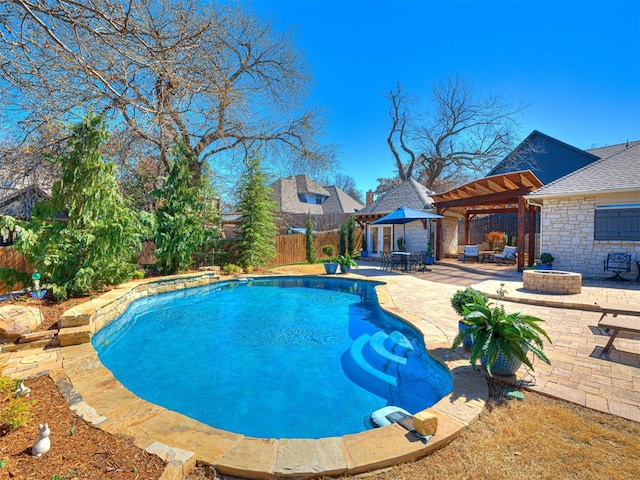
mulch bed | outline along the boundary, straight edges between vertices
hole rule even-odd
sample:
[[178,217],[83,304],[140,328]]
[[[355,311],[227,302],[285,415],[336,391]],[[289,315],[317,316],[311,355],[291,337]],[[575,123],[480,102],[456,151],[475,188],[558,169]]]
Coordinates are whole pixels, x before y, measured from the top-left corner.
[[[30,400],[34,401],[31,411],[31,420],[25,425],[14,430],[0,429],[0,480],[16,479],[23,480],[46,480],[55,478],[61,480],[89,479],[120,480],[157,480],[164,470],[164,463],[159,457],[149,454],[134,445],[129,437],[110,434],[90,425],[71,411],[51,378],[45,375],[25,380],[25,385],[31,388]],[[50,430],[51,450],[40,458],[36,458],[31,455],[31,449],[38,437],[38,424],[47,422]]]

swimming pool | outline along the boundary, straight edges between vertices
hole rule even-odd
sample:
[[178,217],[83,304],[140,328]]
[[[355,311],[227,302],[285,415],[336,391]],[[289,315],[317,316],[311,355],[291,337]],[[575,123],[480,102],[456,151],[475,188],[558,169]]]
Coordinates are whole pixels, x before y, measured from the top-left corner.
[[379,407],[394,404],[414,413],[433,404],[452,390],[452,378],[449,371],[427,354],[420,336],[415,330],[379,308],[373,282],[311,277],[268,277],[246,282],[227,282],[144,298],[133,303],[123,315],[95,335],[92,341],[100,359],[126,387],[143,399],[182,413],[209,425],[250,436],[269,438],[318,438],[356,433],[368,428],[368,415]]

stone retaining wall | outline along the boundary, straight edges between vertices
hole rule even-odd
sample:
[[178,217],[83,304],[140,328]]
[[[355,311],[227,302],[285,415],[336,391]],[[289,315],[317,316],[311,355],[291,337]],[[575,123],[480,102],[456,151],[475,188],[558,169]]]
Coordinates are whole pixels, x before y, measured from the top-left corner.
[[134,280],[121,285],[95,299],[67,310],[59,319],[59,331],[53,338],[39,339],[35,342],[20,341],[16,343],[0,345],[1,351],[6,352],[16,351],[28,348],[37,348],[49,346],[68,346],[89,343],[94,334],[115,319],[124,313],[130,304],[135,300],[157,294],[186,289],[205,285],[219,281],[219,277],[214,271],[197,272],[198,273]]

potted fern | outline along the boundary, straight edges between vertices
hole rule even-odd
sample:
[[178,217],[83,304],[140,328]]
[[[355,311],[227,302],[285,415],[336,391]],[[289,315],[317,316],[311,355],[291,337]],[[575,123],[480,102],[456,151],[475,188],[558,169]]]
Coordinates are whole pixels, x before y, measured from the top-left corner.
[[336,260],[337,263],[340,267],[341,273],[347,273],[353,268],[358,268],[358,265],[354,259],[347,255],[339,255]]
[[[464,318],[464,312],[463,307],[466,305],[473,305],[477,299],[478,300],[485,302],[489,299],[479,291],[468,286],[467,288],[456,291],[451,300],[452,307],[461,318],[458,322],[458,331],[460,335],[468,328],[468,324]],[[464,337],[463,348],[469,350],[473,343],[473,336]]]
[[[466,338],[473,337],[473,343],[471,347],[470,362],[474,367],[479,359],[482,366],[486,371],[488,375],[509,376],[513,375],[523,363],[533,371],[533,364],[528,356],[529,352],[544,362],[550,365],[550,361],[543,350],[543,338],[551,342],[548,335],[540,325],[542,319],[517,312],[508,314],[499,300],[496,304],[488,303],[480,298],[476,298],[473,304],[466,304],[462,307],[467,328],[456,336],[451,349],[453,350],[463,343]],[[502,285],[498,293],[501,300],[505,292]]]

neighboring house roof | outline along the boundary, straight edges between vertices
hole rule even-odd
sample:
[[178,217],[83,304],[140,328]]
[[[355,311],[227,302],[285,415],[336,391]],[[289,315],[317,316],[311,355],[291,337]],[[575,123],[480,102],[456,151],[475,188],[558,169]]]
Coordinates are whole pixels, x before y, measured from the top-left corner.
[[49,195],[41,189],[33,185],[18,189],[9,187],[0,187],[0,214],[22,219],[26,219],[30,218],[34,205],[42,200],[49,198]]
[[544,197],[569,196],[579,194],[590,194],[610,192],[617,192],[640,191],[640,140],[591,150],[587,151],[595,156],[598,160],[565,176],[550,183],[530,194],[525,198],[533,200]]
[[[278,203],[280,212],[303,214],[309,213],[318,215],[332,213],[354,213],[362,208],[361,204],[337,187],[324,187],[317,182],[305,175],[296,175],[291,177],[280,178],[271,184],[274,200]],[[322,199],[322,203],[310,203],[310,199],[315,201],[318,196]]]
[[327,214],[356,213],[363,209],[363,205],[338,187],[334,186],[326,186],[324,187],[329,193],[329,197],[322,206],[323,208],[323,213]]
[[358,215],[383,215],[391,212],[400,207],[404,206],[419,210],[433,209],[431,195],[433,192],[429,190],[423,185],[411,178],[390,190],[383,196],[367,206],[360,211]]
[[568,174],[596,161],[599,157],[590,152],[584,151],[553,138],[535,130],[485,176],[486,177],[524,170],[531,170],[540,181],[545,185]]

